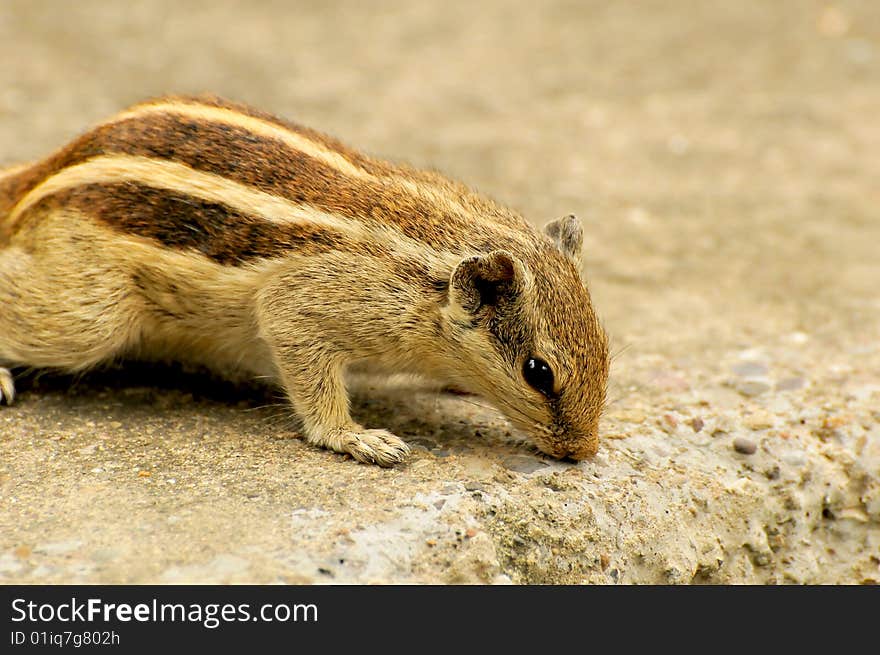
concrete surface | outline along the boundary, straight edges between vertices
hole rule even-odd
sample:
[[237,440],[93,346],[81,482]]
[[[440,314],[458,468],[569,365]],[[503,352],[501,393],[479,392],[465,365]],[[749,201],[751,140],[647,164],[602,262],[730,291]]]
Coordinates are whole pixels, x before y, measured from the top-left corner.
[[664,583],[805,582],[868,583],[880,581],[880,235],[880,5],[874,2],[553,2],[529,3],[153,2],[127,3],[6,0],[0,11],[0,164],[37,158],[124,105],[158,93],[211,91],[252,103],[326,131],[372,153],[439,168],[519,209],[538,224],[573,211],[587,222],[585,271],[617,353],[600,455],[578,466],[548,461],[512,437],[503,418],[474,399],[432,393],[400,381],[386,388],[368,380],[356,396],[355,413],[369,425],[391,427],[416,449],[410,463],[387,471],[310,448],[297,437],[273,391],[236,386],[176,369],[139,367],[77,379],[23,376],[17,405],[0,408],[0,582],[365,582]]

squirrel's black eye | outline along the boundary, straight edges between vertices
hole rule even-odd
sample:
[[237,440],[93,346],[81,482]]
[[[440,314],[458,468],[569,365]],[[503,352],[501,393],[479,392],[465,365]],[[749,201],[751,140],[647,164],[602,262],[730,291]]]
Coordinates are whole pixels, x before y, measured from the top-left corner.
[[525,361],[523,368],[523,376],[526,382],[535,389],[546,396],[550,396],[554,394],[554,376],[550,367],[545,361],[535,358],[530,358]]

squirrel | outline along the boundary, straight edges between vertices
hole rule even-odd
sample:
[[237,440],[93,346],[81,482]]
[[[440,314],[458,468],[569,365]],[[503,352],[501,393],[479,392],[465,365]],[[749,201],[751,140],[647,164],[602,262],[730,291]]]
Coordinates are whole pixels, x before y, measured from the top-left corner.
[[543,452],[557,458],[585,459],[597,452],[599,418],[604,406],[609,364],[608,341],[580,272],[583,229],[574,215],[555,220],[539,231],[517,213],[440,174],[371,158],[328,136],[245,105],[210,96],[149,99],[115,115],[41,161],[0,171],[0,403],[14,401],[12,367],[49,368],[70,373],[125,359],[192,362],[226,375],[265,376],[284,389],[308,442],[376,465],[391,466],[406,459],[409,447],[389,430],[364,428],[350,416],[344,373],[353,365],[375,366],[380,371],[414,373],[480,396],[495,406]]

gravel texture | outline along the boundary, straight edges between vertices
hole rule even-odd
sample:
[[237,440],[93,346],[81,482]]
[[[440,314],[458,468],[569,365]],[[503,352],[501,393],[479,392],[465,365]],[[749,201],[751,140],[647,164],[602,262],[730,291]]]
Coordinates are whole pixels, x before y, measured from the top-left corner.
[[584,269],[616,351],[600,453],[577,465],[546,460],[513,436],[503,418],[473,398],[433,392],[399,379],[388,385],[361,379],[353,407],[368,426],[389,427],[414,446],[409,463],[387,471],[312,448],[299,439],[275,393],[170,368],[133,367],[78,379],[24,376],[16,405],[0,408],[0,583],[418,582],[483,583],[880,583],[880,130],[880,4],[869,2],[601,2],[481,3],[79,2],[69,8],[35,0],[6,0],[0,14],[0,164],[35,159],[128,103],[159,93],[211,91],[244,100],[329,132],[372,153],[439,168],[510,204],[538,223],[575,211],[587,226]]

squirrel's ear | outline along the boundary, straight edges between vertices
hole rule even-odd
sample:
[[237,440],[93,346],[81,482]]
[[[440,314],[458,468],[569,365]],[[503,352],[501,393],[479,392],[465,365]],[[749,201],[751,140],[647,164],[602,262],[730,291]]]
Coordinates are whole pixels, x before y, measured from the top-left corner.
[[562,253],[576,264],[580,263],[581,254],[583,246],[583,231],[579,220],[573,215],[568,215],[564,217],[553,221],[545,226],[544,231],[554,242],[557,247]]
[[468,257],[460,261],[452,272],[450,280],[450,298],[467,311],[473,313],[485,306],[495,306],[500,299],[510,297],[522,289],[525,278],[525,271],[522,263],[507,251],[497,250],[484,255]]

